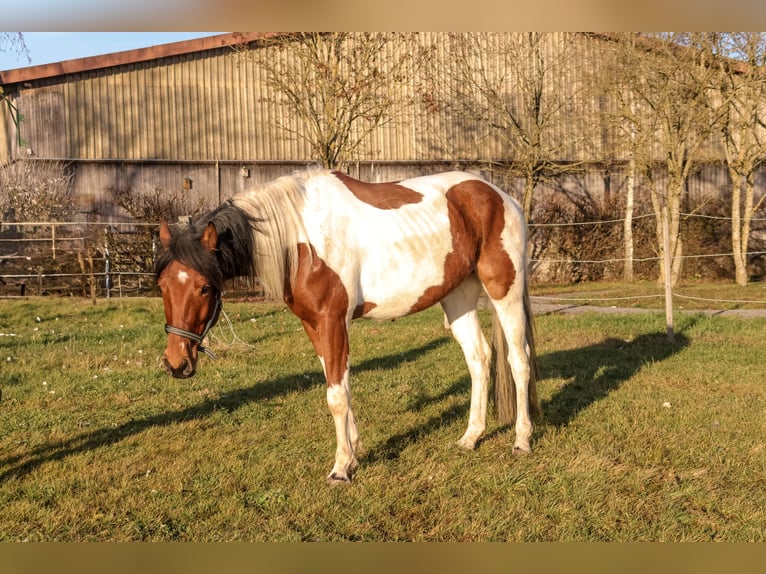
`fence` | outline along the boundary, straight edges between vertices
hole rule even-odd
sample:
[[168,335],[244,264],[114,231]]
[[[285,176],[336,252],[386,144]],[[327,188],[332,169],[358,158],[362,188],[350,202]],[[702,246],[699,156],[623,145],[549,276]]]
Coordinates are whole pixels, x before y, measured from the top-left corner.
[[[33,223],[1,223],[0,228],[0,296],[62,294],[109,298],[155,294],[152,264],[158,248],[157,224],[125,223],[95,223],[37,222]],[[555,265],[575,266],[588,265],[604,268],[625,265],[626,258],[610,256],[600,258],[580,259],[568,257],[558,259],[543,252],[543,256],[530,258],[533,268]],[[624,219],[615,218],[598,221],[530,224],[531,231],[569,227],[576,236],[583,237],[583,230],[597,226],[623,226]],[[251,285],[242,279],[227,284],[228,293],[262,296],[259,285]],[[683,260],[718,259],[733,260],[732,252],[707,252],[681,255]],[[672,336],[672,302],[675,295],[667,282],[663,292],[655,296],[665,298],[668,321],[668,335]],[[656,254],[633,258],[634,263],[651,265],[656,276],[661,258]],[[683,219],[731,222],[731,218],[695,213],[684,213]],[[766,219],[754,218],[753,228],[759,235],[758,243],[766,245]],[[749,260],[766,262],[766,250],[754,250],[747,253]],[[666,249],[665,276],[669,279],[670,251]],[[652,213],[634,217],[634,222],[655,218]]]
[[135,252],[142,253],[147,261],[153,256],[134,238],[149,227],[134,223],[124,225],[111,224],[60,222],[20,222],[16,223],[3,223],[0,229],[0,294],[7,296],[17,295],[76,294],[111,297],[114,288],[120,297],[132,292],[143,293],[152,287],[151,270],[135,261],[130,264],[113,258],[112,253],[120,242],[141,247]]
[[[546,263],[563,264],[594,264],[598,265],[615,264],[624,264],[629,260],[624,257],[611,257],[599,259],[557,259],[532,257],[530,261],[533,266]],[[569,223],[559,223],[529,224],[529,229],[559,227],[585,228],[591,226],[600,226],[612,224],[623,226],[625,219],[610,219],[598,221]],[[717,258],[727,258],[733,260],[734,254],[730,252],[716,252],[712,253],[683,254],[679,257],[683,260],[693,260]],[[680,213],[679,217],[689,219],[693,218],[731,222],[732,218],[691,213]],[[653,263],[658,270],[662,258],[658,255],[631,258],[634,263]],[[746,257],[752,261],[756,258],[766,259],[766,250],[755,250],[745,252]],[[668,222],[665,212],[663,224],[663,239],[669,239],[669,233],[666,227]],[[655,214],[645,214],[633,218],[633,221],[655,217]],[[757,242],[766,246],[766,233],[761,232]],[[754,224],[766,223],[766,218],[754,218],[750,221]],[[663,249],[666,255],[664,264],[672,260],[668,248]]]
[[[81,295],[92,299],[156,294],[153,266],[158,247],[158,225],[138,223],[54,222],[2,222],[0,226],[0,296],[6,297],[32,295]],[[228,291],[242,295],[263,296],[259,284],[252,285],[244,279],[236,279],[227,284]]]
[[[660,298],[664,300],[667,336],[670,341],[674,341],[674,313],[673,304],[674,298],[683,298],[700,301],[706,301],[715,305],[726,304],[762,304],[766,309],[766,300],[729,300],[713,299],[681,295],[674,291],[672,283],[672,265],[673,257],[670,247],[669,219],[666,207],[661,214],[661,234],[663,243],[662,256],[645,257],[637,260],[643,262],[654,262],[658,270],[661,263],[664,279],[663,293],[633,297],[610,297],[601,301],[629,300],[634,301],[638,299]],[[613,220],[564,224],[530,224],[530,228],[567,225],[580,227],[587,226],[610,224],[625,224],[625,219],[613,219]],[[676,256],[683,260],[715,258],[733,258],[734,254],[730,252],[720,253],[689,254]],[[599,297],[582,298],[537,297],[538,300],[559,301],[565,301],[572,303],[599,302]],[[569,261],[573,263],[607,264],[620,263],[625,263],[629,260],[625,258],[609,258],[600,260],[589,260]],[[680,218],[698,218],[731,222],[731,218],[691,213],[681,213]],[[764,258],[766,251],[747,251],[745,255],[746,260],[757,257]],[[764,223],[766,219],[758,218],[753,218],[750,224]],[[532,264],[552,261],[546,260],[532,259]],[[652,213],[641,217],[655,217]],[[637,262],[636,258],[630,261]]]

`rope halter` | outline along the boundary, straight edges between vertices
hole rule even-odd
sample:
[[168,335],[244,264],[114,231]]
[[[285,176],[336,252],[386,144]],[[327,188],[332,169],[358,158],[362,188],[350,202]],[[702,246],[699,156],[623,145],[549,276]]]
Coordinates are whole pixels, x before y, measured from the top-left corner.
[[217,356],[213,351],[208,348],[203,346],[202,343],[205,338],[217,321],[222,307],[221,292],[217,292],[215,304],[213,311],[208,320],[203,331],[200,335],[168,324],[165,325],[165,333],[172,334],[187,338],[198,344],[198,351],[204,353],[212,359],[217,361]]

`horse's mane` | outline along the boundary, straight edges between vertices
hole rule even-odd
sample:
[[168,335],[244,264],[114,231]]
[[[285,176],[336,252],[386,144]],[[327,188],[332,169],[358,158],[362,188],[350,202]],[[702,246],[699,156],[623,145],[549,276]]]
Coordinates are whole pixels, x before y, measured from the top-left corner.
[[309,168],[241,193],[232,198],[232,203],[260,223],[256,229],[254,258],[257,274],[267,296],[278,299],[283,298],[286,279],[293,280],[297,271],[298,257],[298,243],[308,241],[302,217],[302,210],[304,203],[306,181],[312,177],[330,172],[320,168]]
[[[226,280],[240,276],[258,278],[267,296],[280,299],[284,296],[285,278],[293,279],[297,270],[298,256],[298,245],[306,236],[301,217],[306,179],[324,171],[313,168],[287,176],[238,194],[212,211],[200,217],[186,228],[173,233],[170,245],[158,255],[155,266],[156,278],[172,260],[178,260],[201,273],[220,290]],[[212,254],[202,246],[200,240],[208,223],[214,223],[218,236],[218,249]]]
[[[217,288],[221,291],[226,280],[239,276],[252,277],[255,272],[253,254],[254,246],[253,230],[260,223],[233,205],[230,200],[215,209],[200,217],[187,227],[173,233],[170,245],[158,255],[155,265],[155,272],[157,278],[164,268],[175,259],[201,273]],[[200,240],[209,222],[215,226],[218,237],[218,247],[213,253],[203,247]]]

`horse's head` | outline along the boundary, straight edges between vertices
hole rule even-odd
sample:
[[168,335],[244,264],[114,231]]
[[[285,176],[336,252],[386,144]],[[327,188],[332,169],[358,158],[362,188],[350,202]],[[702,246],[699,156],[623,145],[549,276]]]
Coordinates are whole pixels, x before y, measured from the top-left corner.
[[165,250],[158,259],[156,268],[157,284],[162,293],[166,322],[165,329],[168,335],[167,344],[162,360],[164,369],[175,378],[187,378],[194,375],[199,352],[205,352],[214,358],[212,352],[202,346],[204,338],[217,320],[220,311],[222,281],[215,254],[218,237],[214,226],[211,222],[199,232],[192,227],[172,234],[167,222],[163,221],[160,228],[160,241]]

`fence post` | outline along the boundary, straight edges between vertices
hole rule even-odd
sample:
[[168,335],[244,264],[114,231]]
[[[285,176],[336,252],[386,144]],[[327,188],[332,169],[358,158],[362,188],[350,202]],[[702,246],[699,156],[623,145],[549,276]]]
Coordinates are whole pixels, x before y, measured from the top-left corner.
[[104,246],[105,268],[105,278],[104,285],[106,292],[106,298],[110,300],[110,292],[112,285],[112,280],[110,274],[110,270],[111,266],[108,246],[105,242]]
[[667,206],[664,206],[662,212],[663,240],[664,262],[665,311],[666,319],[666,331],[668,342],[674,342],[673,302],[672,299],[672,259],[670,251],[669,222]]
[[52,223],[51,227],[51,231],[52,251],[52,259],[56,261],[56,225]]
[[89,268],[89,273],[90,293],[93,306],[96,305],[97,300],[96,295],[96,281],[94,273],[94,267],[92,253],[89,247],[87,252]]

